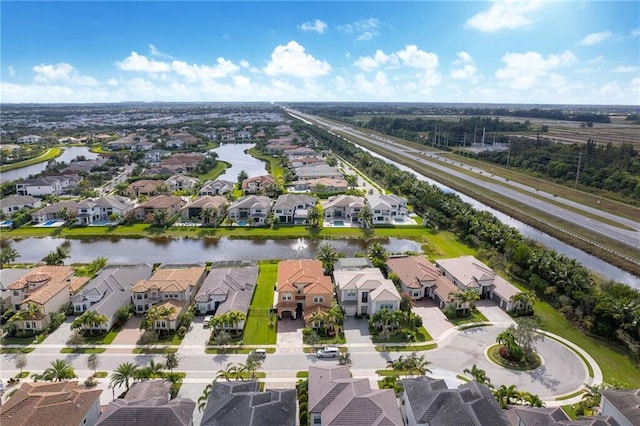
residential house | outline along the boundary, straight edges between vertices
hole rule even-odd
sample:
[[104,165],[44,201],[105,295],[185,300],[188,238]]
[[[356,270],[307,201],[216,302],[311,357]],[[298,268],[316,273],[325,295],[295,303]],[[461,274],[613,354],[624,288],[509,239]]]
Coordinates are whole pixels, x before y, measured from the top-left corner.
[[199,192],[200,197],[201,196],[207,195],[212,196],[219,195],[223,195],[234,190],[235,183],[230,181],[217,179],[218,180],[208,181],[204,183]]
[[157,330],[176,330],[177,322],[180,315],[185,312],[206,276],[206,270],[203,266],[196,267],[172,268],[160,268],[148,279],[138,281],[132,288],[134,306],[137,314],[146,313],[152,306],[173,308],[173,313],[167,318],[158,319],[153,326]]
[[328,193],[343,192],[349,189],[347,181],[343,178],[320,178],[314,179],[298,180],[293,182],[293,187],[295,191],[309,191],[319,193]]
[[37,198],[31,196],[21,195],[13,195],[0,200],[0,205],[2,210],[6,215],[10,216],[14,213],[26,207],[34,209],[41,207],[41,200]]
[[330,278],[324,275],[322,265],[319,260],[286,260],[278,263],[278,268],[275,297],[278,317],[283,318],[288,316],[294,319],[304,316],[306,322],[312,313],[319,310],[325,311],[331,308],[333,296],[333,287]]
[[308,209],[315,206],[317,201],[316,198],[308,195],[298,194],[282,194],[276,200],[273,207],[274,213],[274,217],[278,218],[280,224],[302,224],[306,222]]
[[394,391],[390,389],[372,389],[368,378],[352,378],[348,366],[328,367],[320,367],[310,366],[308,380],[308,401],[309,425],[356,426],[404,426],[402,417]]
[[632,426],[640,424],[640,389],[618,389],[610,388],[601,390],[602,399],[601,404],[601,414],[604,416],[611,416],[622,426]]
[[25,382],[11,398],[7,399],[0,409],[0,423],[4,426],[50,426],[54,425],[83,426],[95,426],[100,412],[100,396],[103,390],[94,388],[87,388],[75,381],[62,381],[60,382]]
[[259,193],[268,187],[273,186],[275,182],[275,180],[272,176],[268,175],[258,176],[249,178],[244,180],[241,185],[242,189],[245,194],[255,194]]
[[413,300],[417,300],[426,297],[433,298],[434,287],[437,277],[443,274],[430,262],[423,256],[395,256],[389,258],[386,262],[387,271],[397,274],[399,278],[402,291],[410,294]]
[[76,186],[79,181],[78,177],[74,175],[58,175],[56,176],[49,176],[22,180],[16,184],[16,191],[17,195],[25,195],[39,197],[43,197],[49,195],[60,195]]
[[219,196],[201,196],[189,202],[182,207],[179,212],[182,218],[193,220],[196,219],[200,220],[205,224],[209,223],[214,219],[212,218],[202,217],[202,210],[207,209],[216,211],[216,223],[222,223],[226,210],[226,206],[228,201],[225,197]]
[[252,138],[251,133],[251,132],[246,130],[242,130],[237,132],[236,137],[237,140],[249,140]]
[[403,222],[405,217],[408,215],[407,204],[407,200],[394,194],[371,194],[366,196],[366,201],[370,208],[373,214],[373,224],[392,224],[398,221]]
[[109,403],[98,420],[96,426],[118,426],[130,424],[138,426],[193,426],[193,414],[196,404],[191,398],[180,398],[170,399],[171,382],[158,380],[136,382],[124,397],[116,399]]
[[361,270],[367,268],[372,268],[373,266],[370,260],[366,257],[349,257],[345,258],[339,258],[334,264],[334,270],[347,270],[354,271]]
[[173,138],[165,142],[165,146],[170,149],[181,149],[185,147],[186,143],[186,142],[180,139],[177,139]]
[[290,134],[294,132],[293,128],[290,127],[292,126],[281,124],[283,125],[279,125],[274,128],[275,132],[280,135],[285,135]]
[[30,331],[37,332],[45,329],[49,322],[49,315],[60,311],[65,304],[70,302],[70,296],[89,281],[87,277],[75,277],[72,266],[40,266],[11,284],[8,287],[11,292],[11,305],[16,311],[23,310],[29,310],[30,306],[34,306],[38,309],[33,318],[15,321],[17,329],[21,331]]
[[131,150],[131,147],[141,140],[140,138],[134,134],[130,134],[114,141],[107,142],[107,149],[110,150],[125,150],[123,149]]
[[68,212],[70,216],[74,217],[77,215],[79,202],[75,201],[63,201],[48,205],[32,213],[32,223],[41,223],[52,220],[60,220],[62,216],[61,213],[64,208]]
[[118,215],[119,218],[126,218],[134,208],[134,204],[129,198],[118,196],[105,196],[93,200],[89,199],[81,202],[76,206],[76,223],[80,225],[90,225],[100,221],[109,221],[112,214]]
[[283,389],[260,391],[259,383],[254,380],[249,381],[221,382],[214,382],[202,417],[201,426],[265,426],[269,425],[292,426],[298,424],[296,413],[296,389]]
[[101,270],[99,274],[77,293],[70,298],[75,314],[79,315],[87,311],[93,311],[106,317],[109,322],[102,324],[94,324],[92,329],[106,331],[110,330],[114,323],[116,311],[121,307],[132,303],[132,288],[135,283],[150,277],[153,270],[152,265],[142,264],[134,265],[109,265]]
[[180,209],[186,202],[179,196],[168,196],[160,195],[152,198],[134,209],[134,215],[136,219],[143,220],[146,222],[154,222],[154,216],[157,211],[161,211],[165,213],[167,219],[178,213]]
[[204,159],[205,155],[201,153],[176,153],[170,157],[160,160],[160,166],[182,170],[182,173],[186,172],[190,172],[196,169],[197,165]]
[[130,146],[131,151],[138,152],[148,151],[152,150],[155,145],[155,143],[148,141],[141,140]]
[[365,203],[364,197],[345,195],[338,195],[327,198],[329,199],[321,203],[325,220],[334,221],[343,221],[353,223],[360,223],[359,214]]
[[[213,312],[216,317],[223,315],[232,311],[242,313],[247,315],[256,285],[258,274],[258,270],[257,266],[251,266],[247,267],[219,268],[212,268],[203,283],[200,289],[194,299],[197,311],[202,314]],[[244,327],[244,320],[234,324],[227,324],[223,325],[224,329],[230,331],[237,327],[236,331],[241,331]]]
[[321,154],[310,148],[297,146],[294,148],[288,149],[284,151],[284,155],[291,161],[296,159],[310,157],[321,157]]
[[16,142],[19,143],[24,143],[29,144],[38,143],[41,141],[42,137],[37,135],[27,135],[25,136],[19,137]]
[[68,166],[64,167],[60,172],[62,174],[73,174],[90,173],[95,167],[99,167],[104,165],[108,161],[104,158],[99,158],[93,160],[71,161]]
[[400,407],[407,426],[446,426],[455,425],[478,426],[512,426],[503,409],[501,409],[491,391],[487,386],[474,381],[462,385],[457,389],[449,389],[444,380],[420,376],[420,377],[404,379],[401,383],[403,388]]
[[183,190],[189,191],[198,185],[199,179],[193,177],[181,175],[174,175],[165,180],[165,183],[171,192]]
[[125,192],[128,197],[135,198],[141,196],[148,196],[156,195],[158,188],[164,185],[164,181],[160,180],[139,180],[129,184]]
[[510,311],[516,308],[510,300],[515,295],[521,292],[501,277],[496,274],[493,270],[473,256],[463,256],[457,258],[436,260],[436,266],[443,272],[445,277],[449,279],[462,291],[472,290],[477,292],[481,298],[492,299],[505,311]]
[[294,172],[298,179],[299,180],[315,179],[324,178],[335,178],[333,179],[343,178],[343,173],[336,167],[325,165],[315,165],[313,166],[306,166],[300,167],[295,169]]
[[264,196],[250,195],[241,198],[234,202],[228,207],[227,212],[228,218],[241,225],[263,225],[271,210],[271,198]]
[[170,151],[164,150],[154,149],[156,150],[152,150],[145,152],[144,156],[144,160],[154,164],[159,164],[160,160],[171,155]]
[[340,306],[345,310],[345,315],[351,316],[368,314],[373,315],[383,309],[390,310],[399,310],[401,298],[392,281],[384,278],[379,268],[364,268],[359,270],[334,270],[334,280],[336,288],[336,292]]
[[305,166],[309,166],[326,165],[327,164],[325,159],[317,157],[301,157],[299,158],[295,158],[290,161],[291,167],[296,168]]
[[280,138],[276,139],[269,139],[267,142],[266,149],[267,153],[272,155],[275,154],[279,154],[284,152],[287,150],[298,148],[298,146],[291,143],[291,138]]
[[17,281],[26,275],[32,272],[33,268],[24,269],[22,268],[4,268],[0,270],[0,304],[1,308],[0,311],[5,311],[3,310],[14,306],[11,301],[11,296],[12,292],[8,286]]

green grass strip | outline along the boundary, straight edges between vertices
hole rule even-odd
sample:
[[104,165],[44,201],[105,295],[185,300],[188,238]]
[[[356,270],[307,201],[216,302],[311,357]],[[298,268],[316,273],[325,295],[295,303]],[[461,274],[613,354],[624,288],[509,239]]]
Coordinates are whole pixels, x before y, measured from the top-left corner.
[[60,350],[60,353],[67,354],[100,354],[105,352],[107,348],[75,348],[65,347]]
[[5,172],[16,169],[48,161],[58,157],[62,154],[63,150],[60,148],[49,148],[46,152],[36,157],[26,160],[15,163],[0,166],[0,172]]

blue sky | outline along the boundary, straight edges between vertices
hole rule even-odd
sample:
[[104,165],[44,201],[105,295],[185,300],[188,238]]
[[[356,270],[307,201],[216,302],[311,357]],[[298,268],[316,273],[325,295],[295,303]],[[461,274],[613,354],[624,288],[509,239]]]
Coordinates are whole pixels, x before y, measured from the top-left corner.
[[413,1],[255,2],[243,1],[47,2],[1,1],[1,35],[0,102],[231,101],[357,101],[608,104],[640,105],[640,1]]

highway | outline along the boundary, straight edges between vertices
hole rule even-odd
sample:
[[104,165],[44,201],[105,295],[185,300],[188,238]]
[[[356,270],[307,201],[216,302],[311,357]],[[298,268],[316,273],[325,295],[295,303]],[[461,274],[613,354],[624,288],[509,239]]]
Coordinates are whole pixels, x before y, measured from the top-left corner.
[[[429,148],[416,149],[377,135],[364,133],[351,127],[342,124],[338,124],[322,118],[301,113],[297,111],[288,110],[289,113],[306,121],[310,121],[334,133],[338,131],[349,136],[349,140],[357,144],[361,141],[376,145],[383,149],[391,150],[395,153],[434,169],[518,201],[538,210],[583,227],[590,232],[599,234],[624,244],[640,251],[640,222],[622,217],[600,210],[595,206],[587,206],[547,193],[539,191],[534,188],[496,176],[491,176],[492,172],[446,158],[435,152],[429,152]],[[587,212],[591,215],[622,224],[634,230],[620,228],[600,221],[563,207],[557,204],[563,204]],[[473,172],[478,174],[482,173],[483,179],[479,179],[461,171],[455,168]],[[485,181],[487,177],[494,179],[495,183]],[[553,199],[554,203],[548,202],[541,198]],[[449,163],[451,167],[443,165],[440,161]],[[537,196],[528,195],[528,192]]]

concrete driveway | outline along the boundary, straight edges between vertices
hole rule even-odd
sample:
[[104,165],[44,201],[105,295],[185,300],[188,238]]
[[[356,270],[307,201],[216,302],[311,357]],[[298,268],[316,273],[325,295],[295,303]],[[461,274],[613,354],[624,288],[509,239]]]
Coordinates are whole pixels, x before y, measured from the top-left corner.
[[198,346],[203,347],[201,346],[206,345],[210,337],[211,329],[204,327],[204,320],[205,316],[195,316],[187,333],[181,343],[181,347]]
[[67,344],[67,341],[72,333],[71,326],[72,322],[75,320],[76,316],[69,316],[60,326],[43,341],[44,344],[65,345]]
[[414,301],[413,310],[416,314],[421,316],[423,320],[423,325],[427,330],[434,340],[436,340],[446,332],[454,327],[453,326],[446,317],[435,301],[428,299],[423,299]]
[[491,322],[497,324],[515,325],[515,321],[504,311],[499,307],[497,303],[491,300],[477,300],[476,305],[477,309]]
[[344,330],[346,341],[349,346],[360,347],[369,347],[373,348],[374,344],[372,343],[368,327],[368,319],[356,319],[352,317],[345,317],[344,324]]
[[129,320],[115,338],[112,343],[114,345],[136,345],[143,331],[139,329],[143,318],[142,314],[139,316],[134,316],[131,318]]
[[303,344],[303,339],[302,330],[304,327],[304,321],[301,319],[294,320],[287,318],[278,321],[277,332],[277,352],[280,353],[302,352]]

